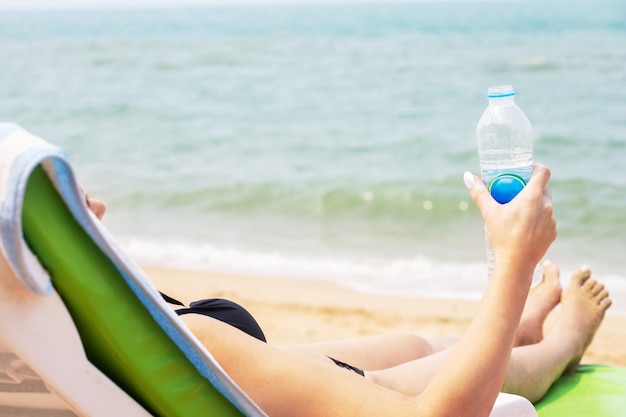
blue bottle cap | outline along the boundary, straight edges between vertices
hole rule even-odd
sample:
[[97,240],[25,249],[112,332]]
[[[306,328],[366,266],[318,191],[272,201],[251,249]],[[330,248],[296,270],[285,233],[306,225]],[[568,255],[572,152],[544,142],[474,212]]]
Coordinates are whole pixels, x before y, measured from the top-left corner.
[[514,174],[501,174],[490,181],[488,185],[488,189],[493,198],[500,204],[505,204],[509,202],[525,187],[526,183],[522,177]]

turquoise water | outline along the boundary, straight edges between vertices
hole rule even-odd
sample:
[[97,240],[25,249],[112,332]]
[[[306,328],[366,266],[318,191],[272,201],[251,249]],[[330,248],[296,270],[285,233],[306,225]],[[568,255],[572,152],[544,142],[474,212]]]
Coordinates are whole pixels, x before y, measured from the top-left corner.
[[86,191],[108,202],[107,226],[138,260],[143,263],[241,273],[329,279],[365,290],[476,299],[485,285],[485,254],[482,219],[463,187],[462,171],[479,171],[474,128],[486,106],[486,87],[506,83],[516,87],[516,100],[532,122],[536,136],[535,159],[550,166],[559,237],[547,257],[560,264],[565,276],[585,262],[605,281],[617,299],[614,310],[626,312],[626,268],[623,257],[626,230],[626,118],[626,6],[622,0],[605,1],[443,2],[245,6],[151,9],[0,12],[0,119],[13,121],[63,147],[73,161]]

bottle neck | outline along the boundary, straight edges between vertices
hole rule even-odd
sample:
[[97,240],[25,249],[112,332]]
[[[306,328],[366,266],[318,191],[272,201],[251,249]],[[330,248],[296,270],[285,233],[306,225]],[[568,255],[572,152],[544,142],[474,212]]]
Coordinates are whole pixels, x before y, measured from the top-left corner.
[[510,96],[506,97],[500,97],[490,98],[488,99],[490,107],[491,106],[508,106],[515,105],[515,103],[514,96]]

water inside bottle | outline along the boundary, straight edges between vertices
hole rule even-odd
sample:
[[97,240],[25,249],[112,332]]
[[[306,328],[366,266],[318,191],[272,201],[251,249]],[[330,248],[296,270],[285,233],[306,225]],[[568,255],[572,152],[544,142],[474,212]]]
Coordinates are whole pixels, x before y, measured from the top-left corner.
[[481,153],[480,157],[481,173],[481,177],[486,186],[494,178],[502,174],[513,174],[519,176],[527,183],[531,176],[533,171],[533,155],[532,151],[511,152],[510,150],[503,151],[499,150],[497,151],[490,151]]

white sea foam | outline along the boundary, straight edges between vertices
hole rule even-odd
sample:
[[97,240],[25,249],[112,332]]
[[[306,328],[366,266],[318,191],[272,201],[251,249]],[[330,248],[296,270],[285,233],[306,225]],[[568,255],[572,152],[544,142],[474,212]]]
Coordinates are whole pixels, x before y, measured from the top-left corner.
[[[129,238],[120,240],[122,245],[136,261],[143,265],[264,277],[279,277],[295,279],[315,279],[326,280],[363,292],[449,299],[462,299],[479,300],[486,285],[486,266],[482,263],[461,263],[436,261],[420,255],[410,258],[370,261],[363,258],[301,254],[288,254],[276,251],[246,250],[209,243],[193,244],[176,241],[163,241]],[[610,311],[613,315],[626,316],[626,278],[618,274],[608,274],[599,276],[611,293],[615,304]],[[562,285],[566,285],[568,277],[574,272],[574,268],[564,267],[561,271]]]

